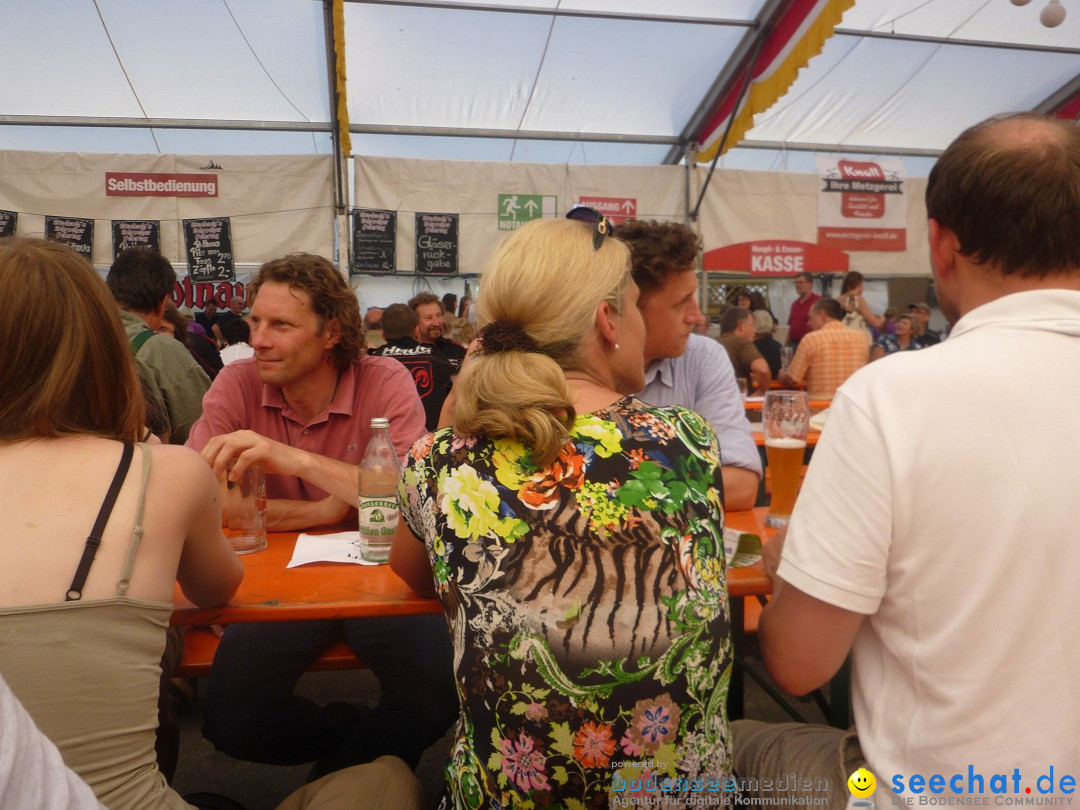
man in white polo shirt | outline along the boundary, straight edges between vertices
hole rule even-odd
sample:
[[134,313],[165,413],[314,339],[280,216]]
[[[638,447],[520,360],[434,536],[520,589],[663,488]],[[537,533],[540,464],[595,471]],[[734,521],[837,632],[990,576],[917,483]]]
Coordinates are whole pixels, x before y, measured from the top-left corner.
[[845,799],[844,780],[865,760],[879,786],[918,805],[920,797],[955,805],[973,793],[990,804],[1035,803],[1044,795],[1070,799],[1080,778],[1080,543],[1075,471],[1080,453],[1080,374],[1061,371],[1080,367],[1080,128],[1073,122],[1024,114],[986,121],[962,133],[941,156],[930,174],[926,194],[931,259],[942,311],[954,326],[948,341],[918,352],[904,352],[857,372],[838,391],[783,543],[769,542],[772,558],[783,545],[772,599],[759,623],[763,656],[775,680],[791,693],[802,694],[828,681],[851,653],[855,728],[851,731],[737,722],[734,728],[735,767],[744,778],[788,772],[829,778],[834,802]]

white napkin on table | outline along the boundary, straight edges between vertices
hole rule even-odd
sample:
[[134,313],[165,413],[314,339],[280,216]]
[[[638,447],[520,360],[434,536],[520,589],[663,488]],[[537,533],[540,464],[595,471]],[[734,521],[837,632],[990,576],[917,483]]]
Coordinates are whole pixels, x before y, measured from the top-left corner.
[[286,568],[292,568],[315,562],[337,562],[361,565],[378,565],[378,563],[363,560],[360,555],[360,534],[358,530],[316,535],[302,533],[298,536],[292,557]]

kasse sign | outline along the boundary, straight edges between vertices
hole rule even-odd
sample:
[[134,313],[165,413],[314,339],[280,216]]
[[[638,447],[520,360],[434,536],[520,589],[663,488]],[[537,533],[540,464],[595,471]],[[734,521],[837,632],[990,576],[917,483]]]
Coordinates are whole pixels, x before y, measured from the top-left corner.
[[704,268],[708,271],[723,271],[745,273],[756,276],[789,277],[802,272],[847,272],[849,265],[849,256],[842,251],[810,243],[788,240],[763,240],[739,243],[708,251],[704,254]]

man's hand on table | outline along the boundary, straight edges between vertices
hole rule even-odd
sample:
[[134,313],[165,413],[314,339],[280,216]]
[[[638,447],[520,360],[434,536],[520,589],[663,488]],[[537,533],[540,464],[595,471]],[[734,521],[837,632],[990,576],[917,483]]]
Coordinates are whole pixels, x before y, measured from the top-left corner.
[[299,477],[302,458],[301,452],[285,444],[275,441],[250,430],[241,430],[232,433],[215,436],[208,440],[200,455],[210,464],[216,476],[222,476],[228,463],[235,460],[235,464],[229,476],[232,481],[239,480],[245,470],[253,464],[262,463],[266,472]]
[[342,524],[353,506],[332,495],[317,501],[308,501],[277,499],[268,499],[266,517],[267,529],[271,531],[299,531]]
[[250,430],[242,430],[211,437],[200,452],[217,476],[223,475],[228,462],[236,462],[228,476],[236,481],[251,464],[262,464],[267,473],[299,478],[331,494],[328,498],[317,501],[270,500],[267,507],[267,528],[273,531],[292,531],[341,523],[356,503],[358,488],[358,469],[356,465],[303,450],[275,441]]
[[[223,475],[229,461],[236,461],[228,476],[237,481],[251,464],[262,464],[267,473],[303,477],[304,452],[249,430],[242,430],[213,437],[203,446],[202,455],[218,476]],[[267,500],[266,527],[271,531],[298,531],[316,527],[336,525],[344,521],[352,505],[332,495],[318,501],[306,501],[275,499]]]

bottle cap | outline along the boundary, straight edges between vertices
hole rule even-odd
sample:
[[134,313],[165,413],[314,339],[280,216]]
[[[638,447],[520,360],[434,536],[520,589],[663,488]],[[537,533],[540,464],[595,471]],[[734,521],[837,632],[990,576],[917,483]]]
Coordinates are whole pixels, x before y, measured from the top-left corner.
[[389,419],[385,417],[376,417],[371,419],[371,427],[373,430],[378,429],[389,429]]

